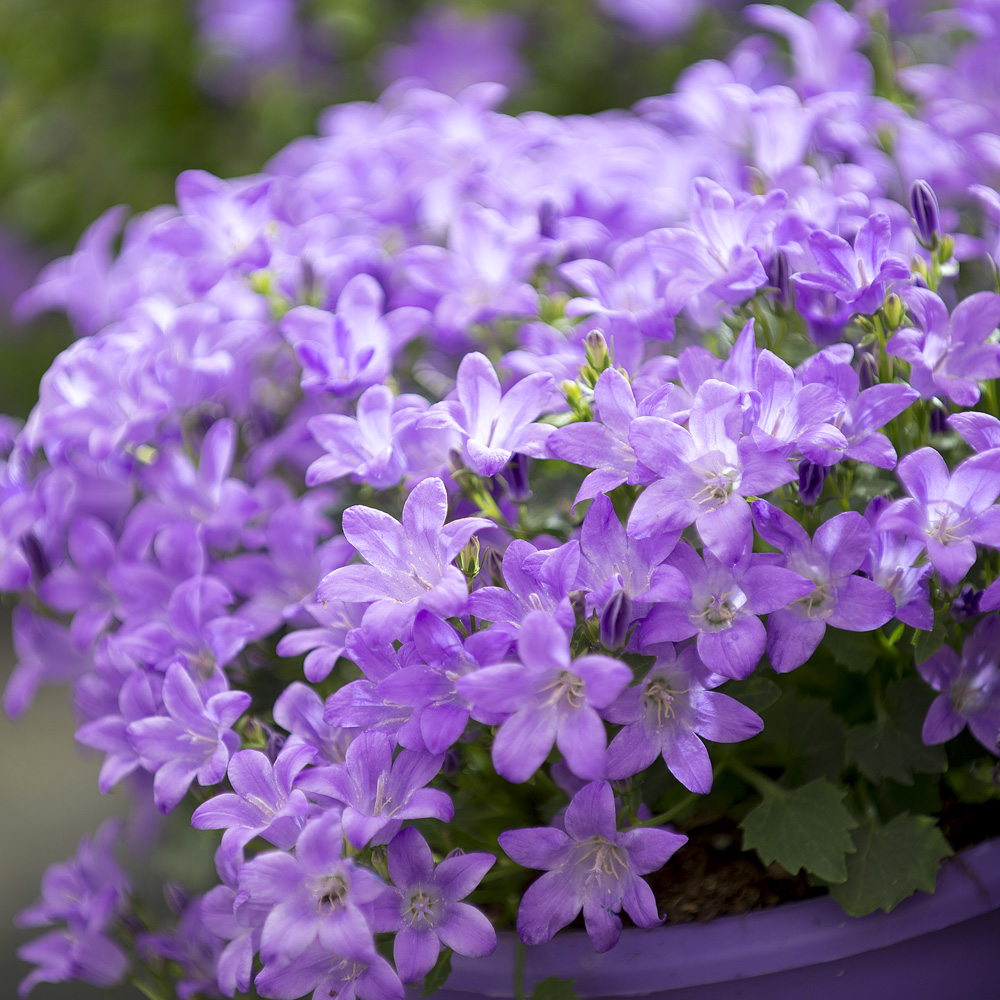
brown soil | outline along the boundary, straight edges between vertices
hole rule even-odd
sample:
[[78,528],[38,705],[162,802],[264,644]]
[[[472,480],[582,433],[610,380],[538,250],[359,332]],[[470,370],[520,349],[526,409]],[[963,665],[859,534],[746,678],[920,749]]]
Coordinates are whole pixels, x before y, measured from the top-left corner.
[[[811,885],[804,871],[792,876],[777,863],[764,867],[755,851],[741,851],[741,834],[734,821],[723,819],[708,825],[686,831],[690,840],[659,871],[645,877],[653,889],[660,912],[665,913],[667,924],[709,920],[717,916],[741,914],[783,903],[826,894],[826,887]],[[951,797],[944,801],[940,826],[953,849],[957,851],[1000,834],[1000,800],[972,805]]]

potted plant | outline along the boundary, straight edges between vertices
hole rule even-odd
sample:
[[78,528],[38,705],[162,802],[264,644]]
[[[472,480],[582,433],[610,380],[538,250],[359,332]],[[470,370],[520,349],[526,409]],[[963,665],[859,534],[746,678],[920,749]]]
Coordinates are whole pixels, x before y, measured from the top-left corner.
[[[834,926],[818,963],[874,953],[845,940],[892,943],[996,911],[995,842],[959,857],[988,884],[977,896],[947,858],[996,832],[1000,670],[1000,423],[996,408],[1000,306],[989,247],[999,203],[980,142],[948,135],[959,170],[912,180],[913,165],[943,141],[932,98],[909,111],[872,93],[859,45],[879,46],[858,16],[822,3],[806,18],[755,6],[752,19],[791,38],[796,59],[780,83],[759,39],[726,62],[693,66],[674,93],[624,114],[571,118],[497,113],[498,88],[480,84],[456,97],[400,86],[376,104],[336,107],[256,177],[229,182],[191,171],[178,180],[178,205],[130,221],[114,255],[115,216],[99,222],[74,254],[45,271],[27,303],[101,321],[52,364],[26,426],[10,430],[3,481],[0,581],[21,600],[13,622],[21,660],[4,693],[8,714],[21,714],[39,682],[72,681],[81,743],[104,753],[100,790],[128,784],[140,819],[154,810],[216,835],[216,884],[192,896],[170,892],[177,921],[164,924],[134,902],[108,828],[50,875],[22,923],[58,926],[21,950],[36,967],[24,981],[134,982],[150,997],[213,995],[401,997],[406,983],[467,997],[485,976],[487,995],[656,995],[665,982],[687,989],[780,971],[789,990],[814,945],[798,937],[770,958],[754,943],[739,970],[718,941],[782,941],[790,925]],[[962,41],[948,71],[971,74],[988,41]],[[964,899],[950,917],[922,916],[943,866],[937,900]],[[838,37],[819,68],[795,46]],[[703,929],[715,972],[689,969]],[[650,929],[670,923],[720,915],[717,926]],[[687,972],[655,965],[666,948]],[[821,894],[747,919],[737,914]],[[624,962],[639,976],[613,989]]]

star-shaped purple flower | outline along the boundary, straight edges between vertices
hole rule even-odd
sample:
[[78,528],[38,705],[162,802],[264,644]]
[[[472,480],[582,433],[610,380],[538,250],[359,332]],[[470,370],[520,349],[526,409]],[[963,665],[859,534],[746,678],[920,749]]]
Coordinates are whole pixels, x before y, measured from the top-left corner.
[[588,783],[574,796],[564,814],[565,831],[552,827],[512,830],[499,835],[499,844],[515,862],[525,867],[543,869],[546,873],[528,888],[520,904],[517,920],[517,934],[525,944],[542,944],[583,911],[587,931],[598,953],[613,949],[620,936],[621,921],[618,915],[622,907],[639,927],[649,928],[661,923],[652,890],[640,876],[658,870],[688,838],[664,829],[640,828],[621,832],[617,830],[614,794],[606,781]]
[[447,857],[435,868],[430,848],[415,828],[408,827],[397,834],[388,846],[388,871],[397,893],[386,895],[377,905],[376,921],[379,928],[395,930],[394,957],[398,974],[404,983],[414,983],[426,976],[436,962],[442,944],[461,955],[476,958],[492,954],[497,944],[496,934],[488,918],[474,907],[460,901],[473,891],[496,860],[492,854],[455,852]]
[[622,662],[603,656],[586,656],[572,661],[567,635],[556,621],[540,610],[525,617],[517,641],[519,663],[505,663],[477,671],[458,680],[456,689],[473,704],[473,715],[477,718],[481,706],[487,713],[506,712],[510,714],[500,727],[493,744],[492,755],[497,774],[515,783],[525,782],[541,767],[555,743],[576,775],[590,779],[602,776],[607,734],[598,712],[612,702],[631,680],[631,670]]

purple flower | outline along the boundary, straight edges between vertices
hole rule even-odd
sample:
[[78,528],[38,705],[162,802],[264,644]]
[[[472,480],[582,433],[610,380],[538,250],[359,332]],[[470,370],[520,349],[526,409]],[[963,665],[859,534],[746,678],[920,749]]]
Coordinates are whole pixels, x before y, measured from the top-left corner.
[[186,669],[175,663],[167,671],[162,690],[163,703],[169,715],[142,719],[128,725],[127,735],[147,770],[154,772],[154,799],[159,810],[167,814],[179,803],[196,777],[201,785],[214,785],[223,779],[231,755],[239,746],[239,736],[230,728],[250,705],[251,697],[247,692],[225,690],[212,694],[205,700]]
[[344,836],[355,849],[360,850],[367,845],[388,843],[399,830],[403,820],[430,817],[449,823],[454,814],[454,806],[446,792],[422,787],[438,775],[444,756],[403,749],[393,761],[391,740],[382,733],[369,731],[358,736],[348,748],[344,766],[326,770],[324,784],[327,794],[344,803],[342,822]]
[[243,847],[258,835],[277,847],[292,849],[309,814],[310,805],[302,792],[291,787],[300,770],[313,760],[312,748],[301,746],[284,750],[272,765],[265,754],[255,749],[236,752],[229,761],[228,776],[235,793],[222,793],[199,806],[194,812],[191,823],[195,829],[224,829],[220,851],[235,862]]
[[829,292],[853,312],[872,314],[883,304],[890,281],[910,278],[910,268],[903,260],[889,251],[890,237],[890,221],[887,215],[876,213],[865,222],[857,234],[853,248],[841,237],[819,229],[809,235],[809,248],[820,269],[816,272],[801,272],[794,275],[794,279],[798,284],[820,292]]
[[24,1000],[38,983],[57,983],[73,981],[82,981],[103,989],[109,989],[123,983],[129,966],[129,961],[122,949],[93,924],[77,924],[66,929],[52,931],[17,948],[17,955],[21,960],[38,966],[23,979],[18,987],[18,997]]
[[377,74],[385,84],[406,78],[416,78],[436,90],[455,96],[468,87],[478,83],[497,83],[509,88],[515,88],[525,76],[525,67],[517,52],[523,26],[518,18],[505,12],[493,11],[481,17],[469,18],[466,12],[455,7],[443,6],[424,9],[413,21],[410,28],[412,40],[408,45],[391,48],[381,59]]
[[929,631],[933,628],[934,616],[930,603],[927,579],[934,569],[930,564],[913,565],[924,549],[923,539],[912,537],[897,531],[882,530],[880,517],[889,507],[889,500],[878,497],[873,499],[865,513],[872,530],[870,554],[860,567],[873,581],[886,589],[896,601],[895,618],[916,628]]
[[480,665],[497,663],[507,652],[510,640],[497,628],[476,632],[464,646],[454,628],[430,612],[422,611],[417,614],[414,624],[412,648],[404,650],[405,665],[386,676],[377,686],[377,695],[389,703],[413,708],[409,717],[398,729],[397,738],[401,745],[412,750],[424,750],[434,754],[443,753],[462,736],[470,715],[470,704],[457,692],[457,683],[460,678],[479,669]]
[[462,453],[467,466],[476,474],[489,477],[498,474],[510,460],[515,451],[536,457],[546,457],[545,442],[552,430],[551,426],[534,422],[540,414],[551,408],[555,385],[550,375],[539,373],[526,376],[504,394],[493,366],[485,355],[474,351],[464,357],[459,367],[456,384],[456,398],[435,405],[420,421],[420,427],[448,427],[458,432],[463,440]]
[[813,588],[784,608],[773,611],[768,620],[767,652],[774,670],[786,673],[807,661],[822,640],[827,624],[850,631],[869,631],[882,626],[896,613],[896,602],[890,593],[873,581],[855,574],[870,552],[871,530],[863,515],[850,511],[835,516],[820,526],[812,539],[798,522],[765,500],[753,503],[754,523],[761,537],[784,554],[787,567],[813,583]]
[[371,953],[373,940],[371,925],[374,901],[386,891],[384,884],[371,872],[342,857],[343,838],[338,810],[330,810],[312,821],[301,831],[293,854],[277,851],[258,854],[239,870],[239,891],[236,898],[237,909],[246,903],[266,905],[269,911],[262,929],[260,956],[265,965],[282,966],[293,962],[315,943],[329,954],[347,958],[364,957]]
[[1000,737],[1000,616],[990,615],[981,620],[963,644],[961,657],[947,644],[917,667],[921,675],[939,695],[931,705],[924,723],[922,736],[926,744],[938,744],[954,738],[968,725],[973,736],[991,753],[999,756],[998,741]]
[[388,962],[376,953],[372,945],[367,951],[346,957],[333,954],[326,947],[311,947],[288,964],[269,964],[255,977],[255,987],[262,996],[295,1000],[310,993],[316,998],[335,997],[347,1000],[403,1000],[404,990],[399,979]]
[[575,773],[584,778],[596,778],[602,775],[607,738],[598,711],[611,703],[631,680],[631,671],[624,663],[602,656],[585,656],[572,662],[568,638],[557,622],[541,611],[530,613],[523,621],[516,645],[520,662],[487,667],[458,680],[457,691],[473,704],[476,718],[481,710],[510,713],[495,737],[492,752],[496,773],[515,783],[525,782],[539,769],[555,743]]
[[351,474],[356,481],[368,483],[378,489],[384,489],[398,484],[407,472],[406,457],[398,436],[401,431],[423,416],[427,406],[426,401],[415,395],[395,396],[386,385],[374,385],[365,390],[357,401],[356,417],[339,414],[323,414],[310,418],[307,422],[310,433],[326,453],[311,464],[306,473],[306,484],[312,486]]
[[640,643],[643,648],[666,641],[675,642],[697,635],[697,650],[702,661],[712,672],[733,678],[745,678],[755,669],[765,650],[765,629],[758,616],[774,612],[809,593],[812,587],[801,573],[775,565],[769,557],[745,552],[736,564],[724,563],[706,550],[703,562],[689,545],[680,542],[668,562],[682,574],[691,595],[680,592],[671,598],[662,597],[641,626]]
[[721,561],[733,563],[749,545],[752,535],[750,509],[745,497],[765,493],[796,478],[795,470],[779,452],[761,451],[748,437],[740,437],[743,417],[738,389],[710,378],[697,392],[686,429],[663,418],[643,417],[633,421],[630,438],[639,460],[658,474],[658,481],[647,487],[634,505],[630,520],[630,531],[640,538],[661,530],[679,531],[694,523],[706,547]]
[[707,292],[722,303],[737,304],[751,297],[769,282],[762,261],[770,257],[771,236],[785,209],[786,192],[777,190],[763,196],[734,195],[712,180],[703,177],[694,181],[695,196],[691,211],[691,229],[676,228],[655,230],[645,237],[655,265],[666,277],[665,308],[667,315],[676,315],[692,298]]
[[385,296],[377,281],[368,274],[358,274],[345,284],[332,313],[309,306],[295,307],[282,318],[280,328],[282,335],[293,347],[303,370],[302,389],[308,392],[329,392],[339,396],[355,397],[368,387],[384,381],[390,371],[393,353],[414,336],[427,321],[427,313],[421,309],[407,306],[384,314]]
[[660,416],[657,404],[662,401],[662,392],[637,404],[632,388],[627,378],[615,369],[606,369],[599,377],[594,389],[593,401],[594,419],[570,424],[555,431],[548,439],[549,450],[555,457],[595,470],[586,477],[575,498],[575,503],[591,498],[599,492],[607,493],[623,483],[643,483],[651,481],[654,475],[637,461],[629,437],[630,429],[637,416]]
[[475,532],[493,524],[484,518],[464,518],[445,525],[448,503],[446,490],[441,479],[427,479],[415,487],[404,504],[401,522],[376,509],[356,505],[344,512],[342,528],[345,537],[367,561],[368,565],[353,565],[334,570],[321,580],[318,591],[319,600],[368,603],[363,622],[365,628],[386,639],[398,637],[419,610],[426,608],[445,618],[464,612],[468,596],[467,584],[461,572],[451,563]]
[[605,952],[616,946],[622,925],[618,914],[623,907],[637,926],[648,928],[661,923],[652,891],[640,876],[658,870],[688,838],[664,829],[640,828],[618,833],[613,792],[607,781],[589,783],[574,796],[565,813],[565,832],[553,827],[511,830],[499,835],[499,844],[517,864],[547,872],[528,888],[520,904],[517,921],[518,936],[525,944],[542,944],[583,911],[587,931],[597,952]]
[[974,455],[964,461],[951,474],[941,454],[926,446],[904,457],[895,470],[911,497],[896,502],[880,518],[880,527],[884,530],[898,531],[923,540],[930,560],[945,585],[952,586],[962,579],[976,560],[975,542],[1000,548],[1000,507],[993,506],[1000,493],[1000,450],[994,449]]
[[624,726],[608,747],[605,776],[614,779],[628,778],[643,771],[662,755],[668,769],[687,789],[706,795],[712,788],[712,766],[702,738],[729,744],[748,739],[762,730],[763,722],[755,713],[734,699],[713,690],[723,679],[708,672],[694,647],[686,647],[675,662],[659,661],[651,669],[641,684],[628,689],[602,713],[607,720]]
[[435,868],[431,852],[426,842],[413,827],[399,831],[388,846],[388,871],[397,893],[380,900],[379,926],[395,930],[394,957],[398,974],[404,983],[416,982],[426,976],[436,961],[442,944],[461,955],[477,958],[492,954],[497,944],[496,934],[489,920],[476,908],[460,901],[472,892],[496,860],[491,854],[455,852],[447,857]]
[[556,548],[538,551],[530,542],[515,538],[508,546],[503,557],[502,566],[506,587],[483,587],[470,594],[468,609],[470,614],[495,624],[502,631],[513,637],[527,615],[535,611],[543,611],[554,618],[567,632],[571,632],[575,624],[575,616],[568,596],[576,580],[580,561],[580,544],[572,541]]
[[886,351],[911,363],[910,384],[925,399],[940,394],[963,406],[974,406],[980,398],[979,381],[1000,377],[1000,346],[986,342],[1000,321],[1000,296],[990,292],[979,292],[962,299],[949,318],[947,306],[937,295],[926,289],[915,287],[904,290],[903,297],[916,325],[898,330],[887,343]]
[[972,448],[977,452],[987,451],[994,448],[1000,448],[1000,419],[991,414],[974,411],[969,411],[955,414],[947,418],[947,425],[959,433]]

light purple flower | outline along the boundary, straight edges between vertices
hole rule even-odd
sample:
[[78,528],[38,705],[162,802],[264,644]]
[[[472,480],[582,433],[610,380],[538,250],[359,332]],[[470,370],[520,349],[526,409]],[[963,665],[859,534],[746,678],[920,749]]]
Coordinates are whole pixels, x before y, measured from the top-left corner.
[[553,827],[511,830],[501,834],[498,843],[517,864],[547,872],[527,889],[518,910],[517,934],[525,944],[542,944],[583,911],[587,932],[597,952],[606,952],[617,944],[622,926],[618,914],[623,907],[635,924],[646,929],[661,923],[652,891],[641,876],[659,869],[688,838],[664,829],[640,828],[618,833],[613,792],[607,781],[590,782],[574,796],[565,813],[565,831]]
[[906,290],[902,296],[915,321],[915,327],[903,327],[891,337],[886,346],[886,351],[911,363],[910,384],[926,399],[940,394],[963,406],[974,406],[980,398],[979,381],[1000,377],[1000,346],[986,342],[1000,321],[1000,296],[990,292],[975,293],[962,300],[949,318],[947,306],[937,295],[926,289],[915,287]]
[[321,600],[370,604],[363,618],[364,627],[385,638],[398,638],[419,610],[426,608],[445,618],[464,613],[468,595],[467,582],[452,562],[475,532],[493,524],[485,518],[465,518],[445,524],[449,499],[441,479],[428,479],[415,486],[404,504],[401,522],[376,509],[356,505],[344,512],[342,528],[345,537],[367,561],[368,565],[353,565],[334,570],[321,580],[317,594]]
[[891,281],[909,279],[911,270],[904,260],[889,251],[890,223],[888,216],[877,212],[865,222],[857,233],[853,247],[838,235],[817,229],[809,235],[808,246],[820,270],[813,272],[798,272],[793,277],[796,283],[819,292],[830,292],[852,312],[872,314],[882,305]]
[[994,449],[976,454],[962,462],[952,474],[939,452],[926,446],[904,457],[895,470],[911,497],[896,502],[881,516],[880,527],[884,530],[898,531],[923,540],[930,560],[945,585],[951,587],[962,579],[976,560],[976,542],[1000,548],[1000,508],[993,505],[1000,494],[1000,450]]
[[186,669],[175,663],[167,671],[162,690],[163,703],[168,714],[131,723],[127,729],[128,739],[138,753],[143,766],[154,774],[154,797],[158,810],[169,813],[181,800],[196,777],[201,785],[212,785],[222,781],[230,758],[239,746],[239,736],[230,728],[250,705],[251,697],[247,692],[222,690],[212,694],[205,700]]
[[711,689],[722,683],[723,678],[708,671],[694,648],[689,646],[682,651],[676,661],[657,661],[640,685],[629,688],[602,713],[607,720],[624,726],[608,747],[605,776],[612,779],[624,779],[642,772],[661,756],[672,774],[689,790],[706,795],[712,788],[712,765],[702,739],[731,744],[748,739],[762,730],[763,723],[758,715],[734,699]]
[[479,958],[492,954],[497,944],[496,934],[488,918],[474,907],[461,901],[474,889],[496,860],[491,854],[454,852],[435,867],[430,849],[416,829],[409,827],[399,832],[388,846],[388,871],[397,892],[379,901],[380,916],[376,917],[379,927],[395,930],[394,957],[397,971],[403,983],[414,983],[426,976],[438,958],[441,944],[466,957]]
[[768,620],[767,652],[774,670],[786,673],[807,661],[822,640],[828,624],[848,631],[870,631],[883,625],[896,613],[896,603],[892,594],[876,583],[855,573],[869,555],[872,529],[862,515],[849,510],[821,524],[812,539],[798,522],[765,500],[753,503],[754,524],[762,539],[784,554],[786,566],[812,582],[813,588],[784,608],[773,611]]
[[291,787],[298,773],[313,760],[312,748],[301,746],[283,750],[272,765],[265,754],[256,750],[243,750],[235,753],[229,761],[228,776],[235,793],[221,793],[198,807],[192,816],[191,825],[196,829],[224,829],[220,851],[235,862],[243,847],[258,835],[281,849],[292,849],[308,817],[310,808],[304,793]]
[[710,378],[697,392],[686,429],[663,418],[642,417],[633,422],[629,437],[639,459],[660,477],[638,498],[630,517],[630,531],[640,538],[662,530],[679,532],[694,523],[706,547],[721,561],[733,563],[750,543],[752,535],[750,509],[745,497],[762,494],[796,478],[796,472],[780,452],[760,450],[750,438],[741,436],[743,416],[739,391],[729,385]]
[[917,667],[921,675],[939,695],[931,705],[924,723],[922,736],[925,743],[932,745],[948,741],[958,735],[967,724],[973,736],[994,755],[1000,755],[998,744],[1000,737],[1000,616],[989,615],[978,622],[973,632],[963,644],[961,657],[947,644]]
[[473,715],[477,717],[480,706],[490,713],[509,712],[494,739],[492,754],[497,773],[516,784],[526,781],[541,767],[555,743],[575,773],[584,778],[601,777],[607,738],[598,711],[610,704],[631,680],[631,671],[624,663],[602,656],[586,656],[572,661],[568,638],[557,622],[539,610],[525,617],[517,639],[518,663],[487,667],[457,681],[458,691],[474,705]]
[[300,833],[293,855],[279,850],[259,854],[240,868],[236,910],[245,903],[270,906],[262,931],[260,955],[265,965],[283,966],[293,962],[316,943],[329,954],[345,958],[363,958],[371,953],[373,941],[372,922],[374,901],[386,891],[386,886],[370,871],[342,857],[343,839],[338,810],[331,810],[311,821]]
[[393,761],[393,742],[382,733],[369,731],[358,736],[349,746],[343,767],[327,769],[324,775],[324,787],[330,796],[344,803],[342,822],[344,836],[355,849],[360,850],[367,845],[388,843],[400,829],[403,820],[430,817],[449,823],[455,813],[453,803],[445,791],[423,787],[437,775],[444,758],[442,754],[437,755],[403,749]]
[[419,427],[448,427],[461,435],[463,457],[468,467],[481,476],[493,476],[500,472],[515,451],[536,457],[546,457],[545,442],[552,430],[552,426],[535,422],[539,415],[551,408],[555,391],[554,379],[544,373],[528,375],[503,394],[495,369],[486,356],[474,351],[463,358],[457,374],[455,398],[435,405],[419,422]]
[[553,549],[538,550],[529,542],[516,538],[508,546],[503,556],[502,567],[506,587],[483,587],[470,594],[468,609],[470,614],[493,623],[502,631],[513,637],[528,614],[541,610],[551,616],[569,633],[575,625],[575,615],[568,596],[575,583],[580,563],[580,542],[572,541]]
[[586,477],[575,498],[575,503],[591,498],[599,492],[607,493],[623,483],[647,483],[655,476],[638,461],[629,439],[630,428],[638,416],[660,416],[658,404],[662,402],[663,392],[637,403],[629,380],[616,369],[606,369],[599,377],[595,385],[593,398],[594,420],[569,424],[556,430],[548,439],[549,450],[555,457],[595,470]]
[[724,563],[706,550],[703,562],[689,545],[682,542],[677,545],[668,562],[681,573],[685,586],[669,598],[662,596],[641,627],[640,646],[645,647],[667,641],[678,642],[696,635],[698,655],[710,671],[727,677],[743,679],[753,672],[765,651],[765,629],[758,616],[774,612],[809,593],[813,587],[799,572],[777,566],[769,556],[745,553],[737,563]]

